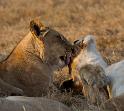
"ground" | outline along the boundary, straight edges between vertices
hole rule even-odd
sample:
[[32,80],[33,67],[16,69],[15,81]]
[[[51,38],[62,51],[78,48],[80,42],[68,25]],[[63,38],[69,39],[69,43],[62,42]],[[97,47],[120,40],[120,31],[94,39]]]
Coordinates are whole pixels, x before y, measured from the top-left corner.
[[26,35],[29,30],[29,22],[35,17],[41,16],[42,19],[44,23],[52,27],[63,34],[68,40],[73,41],[80,37],[80,36],[84,36],[88,34],[92,34],[96,36],[97,46],[99,50],[105,59],[110,64],[114,63],[123,59],[124,59],[124,13],[123,15],[124,9],[124,1],[122,0],[0,0],[0,60],[2,60],[6,58],[20,40]]

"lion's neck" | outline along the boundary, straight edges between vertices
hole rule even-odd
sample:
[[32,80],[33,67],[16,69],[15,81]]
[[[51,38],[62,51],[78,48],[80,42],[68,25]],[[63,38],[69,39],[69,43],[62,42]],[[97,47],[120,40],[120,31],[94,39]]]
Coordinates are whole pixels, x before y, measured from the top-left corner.
[[16,47],[11,54],[7,60],[8,62],[17,61],[23,60],[26,56],[26,51],[30,49],[28,48],[32,46],[30,45],[31,43],[31,39],[30,32],[26,37],[25,36],[23,40],[21,40],[21,41]]
[[[24,66],[26,64],[30,65],[31,64],[35,61],[33,60],[37,60],[35,58],[39,57],[37,56],[39,55],[35,56],[35,52],[36,54],[34,47],[33,38],[31,33],[29,33],[28,35],[27,33],[27,37],[26,35],[23,40],[19,43],[13,51],[5,62],[7,65],[7,67],[10,63],[12,68],[13,66],[13,65],[22,67],[21,66],[21,65]],[[40,58],[41,57],[37,58],[40,59]]]

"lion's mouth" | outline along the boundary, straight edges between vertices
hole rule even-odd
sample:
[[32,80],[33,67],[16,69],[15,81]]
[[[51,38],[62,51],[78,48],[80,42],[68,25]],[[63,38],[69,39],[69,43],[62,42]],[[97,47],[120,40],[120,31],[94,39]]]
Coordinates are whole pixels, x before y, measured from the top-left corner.
[[65,64],[68,65],[69,65],[71,61],[72,55],[71,53],[70,53],[66,55]]
[[65,65],[69,65],[71,62],[72,58],[72,54],[70,53],[69,53],[64,56],[60,56],[61,61],[63,61]]
[[72,53],[68,53],[64,56],[60,56],[61,61],[63,61],[64,65],[64,66],[68,66],[68,69],[70,76],[72,71],[71,65],[72,63],[72,57],[73,59]]

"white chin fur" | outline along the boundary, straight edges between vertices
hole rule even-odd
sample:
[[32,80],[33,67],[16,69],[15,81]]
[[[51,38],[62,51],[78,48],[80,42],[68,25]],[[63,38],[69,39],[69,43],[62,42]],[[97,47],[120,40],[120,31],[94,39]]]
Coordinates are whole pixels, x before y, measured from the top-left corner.
[[65,62],[61,60],[59,60],[59,65],[62,69],[65,65]]

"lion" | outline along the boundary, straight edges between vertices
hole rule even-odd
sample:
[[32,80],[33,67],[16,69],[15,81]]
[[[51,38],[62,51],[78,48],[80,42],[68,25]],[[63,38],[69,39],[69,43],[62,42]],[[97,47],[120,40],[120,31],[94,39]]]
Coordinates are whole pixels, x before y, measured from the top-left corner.
[[16,96],[11,96],[4,98],[0,98],[0,111],[71,111],[71,109],[67,106],[63,104],[60,102],[54,100],[41,97],[32,97]]
[[[109,89],[110,79],[108,78],[104,69],[105,69],[106,64],[101,57],[99,53],[97,53],[97,51],[95,47],[95,41],[93,37],[94,36],[89,35],[84,38],[80,38],[80,39],[75,41],[74,44],[74,45],[78,47],[78,49],[76,55],[73,59],[70,66],[72,70],[71,71],[71,75],[73,82],[74,85],[72,85],[77,87],[74,87],[81,90],[79,91],[82,91],[84,96],[92,103],[96,105],[99,105],[103,102],[101,101],[105,101],[110,98],[110,95],[108,89]],[[103,61],[103,65],[102,63]]]
[[89,102],[96,105],[100,105],[103,101],[104,102],[109,99],[109,93],[107,87],[109,83],[110,82],[108,77],[105,74],[105,72],[101,66],[97,65],[88,64],[82,67],[81,68],[79,72],[80,76],[82,81],[83,89],[82,91],[84,96],[89,100],[87,101],[91,101]]
[[[78,45],[80,50],[78,55],[74,58],[72,63],[71,64],[72,73],[71,75],[75,84],[78,83],[77,85],[80,86],[78,85],[79,83],[81,84],[80,80],[81,80],[79,71],[80,71],[83,66],[84,68],[84,66],[89,64],[93,65],[95,65],[91,67],[95,67],[94,66],[98,65],[99,67],[96,67],[96,69],[100,69],[100,67],[103,69],[103,71],[101,70],[102,73],[104,70],[104,75],[106,76],[106,81],[108,81],[107,90],[109,97],[110,98],[119,96],[124,93],[123,82],[123,77],[124,67],[123,69],[124,60],[121,61],[116,63],[109,66],[106,63],[103,59],[102,57],[96,48],[96,45],[94,37],[91,35],[89,35],[85,37],[75,41],[74,44],[74,45]],[[103,81],[101,77],[101,79],[96,78],[97,82],[99,80]],[[93,77],[98,76],[92,74]],[[101,94],[103,93],[99,93],[99,95]],[[101,73],[97,74],[100,76],[99,74]]]
[[[75,52],[75,56],[73,56],[73,57],[70,64],[70,72],[71,78],[67,80],[62,83],[61,87],[67,89],[65,88],[69,88],[68,87],[73,89],[74,90],[78,90],[79,92],[83,92],[83,95],[92,103],[96,105],[100,105],[101,103],[109,98],[108,85],[110,84],[110,80],[109,79],[106,75],[103,67],[102,66],[102,65],[97,64],[93,64],[89,62],[89,64],[87,63],[84,64],[82,58],[82,56],[86,56],[84,52],[83,54],[82,51],[84,51],[86,47],[84,43],[84,39],[82,37],[80,40],[76,40],[74,43],[74,45],[77,49],[77,52]],[[86,61],[88,61],[84,59],[84,63]],[[80,66],[80,67],[77,66],[81,65]]]
[[124,111],[124,104],[123,106],[124,100],[124,94],[117,96],[112,98],[108,100],[102,104],[100,105],[100,109],[102,109],[102,111]]
[[1,79],[0,80],[0,96],[4,97],[2,96],[9,96],[7,95],[13,96],[13,95],[17,96],[21,95],[20,96],[24,94],[23,90],[19,88],[13,86],[9,84]]
[[87,64],[83,66],[82,66],[79,72],[75,71],[73,71],[74,69],[72,68],[71,78],[67,80],[64,81],[61,86],[62,89],[67,89],[65,90],[71,89],[75,92],[77,92],[81,94],[82,92],[82,94],[90,103],[95,105],[99,105],[104,102],[110,98],[109,96],[108,87],[110,83],[110,81],[108,77],[106,76],[104,71],[102,67],[97,65]]
[[53,29],[49,27],[47,27],[41,23],[40,19],[35,19],[30,22],[30,31],[19,43],[5,60],[0,63],[0,78],[7,83],[23,90],[25,95],[30,96],[40,96],[45,95],[52,83],[52,78],[54,71],[58,70],[69,64],[70,60],[71,60],[71,56],[70,56],[73,50],[73,45],[61,34]]
[[95,37],[92,35],[88,35],[85,37],[75,41],[74,43],[80,46],[79,48],[81,48],[80,52],[79,53],[75,59],[74,60],[75,64],[77,61],[77,65],[76,67],[79,71],[81,67],[86,64],[92,64],[99,65],[104,69],[108,67],[107,63],[105,62],[102,56],[98,50],[96,46],[96,44]]
[[124,94],[124,78],[123,80],[124,76],[124,60],[122,60],[116,63],[112,64],[105,69],[106,75],[110,78],[111,82],[109,89],[110,97],[113,98],[111,97],[116,97],[121,95]]

